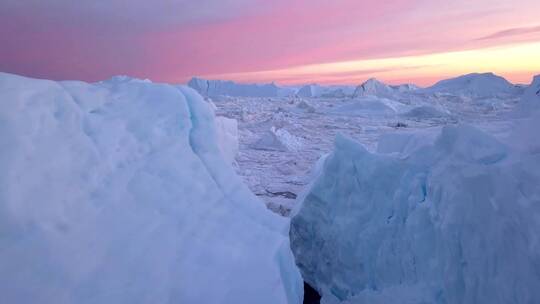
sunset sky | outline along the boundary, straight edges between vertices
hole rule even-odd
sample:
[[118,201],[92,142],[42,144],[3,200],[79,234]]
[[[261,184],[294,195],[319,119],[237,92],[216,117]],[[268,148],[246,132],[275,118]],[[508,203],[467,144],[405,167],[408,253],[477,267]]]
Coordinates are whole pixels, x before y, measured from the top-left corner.
[[153,0],[110,0],[106,1],[40,0],[0,0],[0,71],[50,79],[74,79],[94,81],[120,74],[166,82],[185,82],[192,76],[248,82],[277,82],[282,84],[319,83],[355,84],[373,76],[390,83],[411,82],[427,86],[442,78],[473,72],[495,72],[514,82],[529,83],[534,74],[540,74],[540,0],[456,0],[452,1],[426,0],[365,1],[361,0]]

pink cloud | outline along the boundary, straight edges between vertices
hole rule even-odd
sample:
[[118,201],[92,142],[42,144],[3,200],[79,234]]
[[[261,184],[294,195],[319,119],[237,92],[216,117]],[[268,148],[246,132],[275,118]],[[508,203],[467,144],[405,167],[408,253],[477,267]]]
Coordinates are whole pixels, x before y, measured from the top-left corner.
[[50,3],[34,0],[23,1],[5,0],[0,6],[0,36],[3,46],[0,50],[0,70],[45,78],[97,80],[117,74],[126,74],[163,81],[185,81],[189,76],[220,74],[278,69],[306,64],[418,54],[465,49],[508,42],[514,38],[498,35],[499,39],[476,40],[508,28],[526,28],[538,18],[532,13],[540,8],[537,1],[523,0],[520,6],[503,0],[455,1],[399,0],[382,2],[351,0],[324,1],[320,0],[267,1],[251,0],[153,1],[151,6],[147,1],[135,0],[126,5],[125,1],[113,0],[107,2],[77,2],[61,0]]

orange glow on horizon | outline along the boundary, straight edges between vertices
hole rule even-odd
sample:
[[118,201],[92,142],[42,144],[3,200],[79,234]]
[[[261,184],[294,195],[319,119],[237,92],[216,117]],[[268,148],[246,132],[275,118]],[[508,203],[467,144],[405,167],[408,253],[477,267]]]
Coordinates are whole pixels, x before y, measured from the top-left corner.
[[212,79],[225,79],[240,82],[270,82],[274,81],[281,84],[291,85],[311,83],[330,84],[358,84],[369,78],[373,77],[391,84],[407,83],[413,83],[423,86],[428,86],[442,79],[475,72],[491,72],[503,76],[513,83],[529,83],[533,75],[540,74],[540,42],[524,43],[462,51],[444,52],[422,55],[347,61],[297,66],[283,69],[254,72],[221,74],[217,75],[206,75],[201,77]]

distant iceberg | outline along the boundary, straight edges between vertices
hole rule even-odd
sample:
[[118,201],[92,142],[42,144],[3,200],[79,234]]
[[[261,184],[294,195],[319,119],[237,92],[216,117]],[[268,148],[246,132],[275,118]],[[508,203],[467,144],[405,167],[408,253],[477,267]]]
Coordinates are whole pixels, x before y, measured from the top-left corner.
[[337,85],[331,86],[324,86],[316,84],[308,84],[300,88],[296,94],[298,97],[307,98],[340,98],[351,97],[354,91],[354,87],[348,86],[341,86]]
[[294,95],[294,90],[288,88],[280,87],[273,83],[265,84],[246,84],[236,83],[232,81],[214,80],[208,80],[194,77],[186,84],[204,96],[220,96],[243,97],[281,97]]
[[440,93],[477,97],[489,97],[505,95],[516,94],[520,92],[520,88],[512,84],[502,77],[491,73],[472,73],[457,77],[440,81],[434,85],[424,90],[425,92]]

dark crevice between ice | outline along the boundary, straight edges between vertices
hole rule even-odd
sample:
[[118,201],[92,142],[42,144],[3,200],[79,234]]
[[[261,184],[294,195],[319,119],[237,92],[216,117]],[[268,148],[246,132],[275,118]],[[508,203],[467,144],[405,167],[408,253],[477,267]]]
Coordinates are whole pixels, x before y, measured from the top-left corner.
[[258,193],[255,195],[259,196],[278,197],[278,196],[281,197],[288,199],[295,199],[297,198],[297,194],[294,193],[289,191],[283,191],[273,192],[266,189],[265,188],[265,193]]
[[306,282],[304,280],[304,297],[303,304],[319,304],[321,299],[321,297],[317,290],[315,289]]

